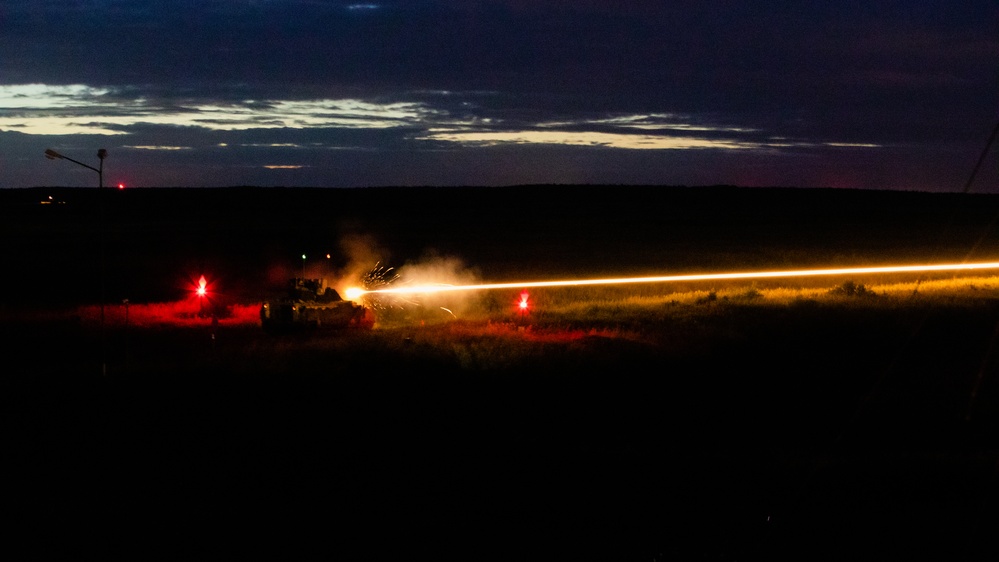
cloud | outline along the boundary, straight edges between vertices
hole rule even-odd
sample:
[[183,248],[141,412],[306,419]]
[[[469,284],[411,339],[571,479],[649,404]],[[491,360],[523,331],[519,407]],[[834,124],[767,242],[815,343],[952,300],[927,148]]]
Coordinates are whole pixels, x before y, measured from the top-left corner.
[[151,145],[124,145],[123,148],[139,150],[162,151],[167,151],[190,150],[192,147],[180,146],[173,146]]
[[[237,142],[214,142],[207,145],[269,149],[373,148],[388,149],[386,137],[344,137],[346,131],[370,132],[396,130],[396,147],[438,146],[485,147],[508,145],[539,145],[598,148],[632,151],[678,150],[773,151],[792,147],[875,148],[877,143],[834,138],[803,140],[768,133],[759,127],[717,122],[717,118],[678,113],[658,112],[568,116],[564,119],[543,118],[547,114],[528,111],[511,112],[503,107],[507,97],[492,91],[421,90],[373,99],[346,98],[278,99],[251,96],[234,101],[234,90],[222,88],[215,99],[202,96],[173,98],[137,87],[99,88],[81,84],[67,85],[0,85],[0,130],[41,136],[77,134],[150,136],[152,128],[194,132],[307,131],[339,131],[337,138],[261,137],[261,143],[245,137]],[[176,137],[173,142],[135,142],[121,147],[145,151],[185,151],[195,147]],[[268,170],[298,170],[312,166],[308,161],[263,165]]]
[[443,131],[431,131],[424,139],[451,142],[469,145],[531,144],[550,144],[642,150],[659,149],[739,149],[760,148],[764,146],[758,143],[746,142],[733,140],[635,134],[577,131],[540,131],[534,130],[498,132],[477,132]]
[[36,135],[90,134],[105,135],[127,134],[129,127],[139,125],[157,125],[181,127],[196,127],[208,130],[229,131],[284,128],[302,129],[313,128],[344,128],[377,129],[412,126],[436,118],[440,114],[418,102],[393,102],[383,103],[352,99],[283,100],[247,100],[236,102],[222,102],[211,100],[156,100],[140,96],[125,98],[111,89],[90,87],[85,85],[0,85],[0,108],[4,114],[0,119],[0,131],[13,130]]
[[[82,133],[100,135],[124,135],[140,126],[164,126],[219,131],[335,129],[377,130],[399,128],[411,131],[410,140],[455,143],[467,146],[492,146],[504,144],[539,144],[596,147],[636,150],[746,149],[773,148],[788,144],[738,138],[758,131],[752,127],[720,126],[677,114],[619,114],[607,116],[519,123],[516,116],[493,117],[489,108],[466,102],[454,105],[452,92],[421,92],[422,101],[374,101],[350,98],[289,100],[271,99],[248,99],[240,101],[197,99],[169,100],[123,89],[95,88],[84,85],[57,86],[34,84],[0,86],[0,107],[8,111],[0,120],[0,130],[13,130],[36,135],[60,135]],[[244,142],[241,147],[296,148],[302,143],[273,141],[264,143]],[[180,150],[180,146],[163,144],[135,144],[130,147],[147,150]],[[452,108],[432,106],[439,99],[451,104]],[[702,135],[667,134],[672,131],[697,132]],[[296,169],[302,166],[272,166],[272,169]]]
[[[713,132],[743,133],[754,132],[755,128],[732,126],[719,126],[704,122],[700,123],[690,116],[675,114],[636,114],[615,116],[604,118],[583,120],[578,124],[587,125],[609,125],[617,127],[651,130],[675,130]],[[555,124],[549,124],[541,123],[541,127],[555,126]],[[564,126],[568,124],[564,122],[558,125]]]

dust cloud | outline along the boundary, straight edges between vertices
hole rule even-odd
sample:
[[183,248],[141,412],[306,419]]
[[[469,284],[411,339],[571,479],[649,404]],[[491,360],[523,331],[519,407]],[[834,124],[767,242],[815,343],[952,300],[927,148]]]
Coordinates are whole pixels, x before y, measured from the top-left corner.
[[[458,256],[442,255],[434,250],[428,250],[419,258],[396,266],[390,262],[390,252],[380,245],[373,235],[357,234],[342,238],[339,245],[346,260],[346,266],[336,273],[336,278],[327,280],[328,284],[344,296],[350,287],[360,287],[366,289],[400,287],[411,285],[468,285],[482,283],[477,269],[469,266]],[[377,308],[438,310],[455,317],[476,310],[482,298],[474,291],[461,291],[429,294],[407,295],[366,295],[369,304]]]

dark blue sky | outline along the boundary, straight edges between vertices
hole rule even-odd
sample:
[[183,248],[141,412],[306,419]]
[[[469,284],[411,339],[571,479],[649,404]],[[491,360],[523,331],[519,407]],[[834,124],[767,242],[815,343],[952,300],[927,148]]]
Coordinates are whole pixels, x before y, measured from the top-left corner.
[[[68,162],[45,160],[46,147],[96,167],[96,149],[107,148],[104,183],[132,186],[258,186],[499,185],[531,183],[786,186],[962,191],[999,118],[999,4],[995,0],[702,2],[561,0],[394,0],[363,2],[328,0],[59,0],[4,0],[0,14],[0,187],[96,186],[96,173]],[[971,190],[999,193],[999,160],[992,148]]]

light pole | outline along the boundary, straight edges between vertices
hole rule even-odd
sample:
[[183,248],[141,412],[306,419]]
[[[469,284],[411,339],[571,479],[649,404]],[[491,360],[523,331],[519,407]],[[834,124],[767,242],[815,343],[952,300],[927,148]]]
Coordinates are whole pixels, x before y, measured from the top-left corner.
[[97,155],[100,161],[100,168],[96,168],[63,155],[51,149],[45,149],[45,156],[49,159],[65,159],[92,170],[99,174],[99,188],[103,188],[103,162],[107,155],[107,150],[102,148],[98,150]]
[[105,228],[103,197],[103,162],[108,153],[106,149],[102,148],[96,153],[99,160],[99,168],[95,168],[50,149],[45,149],[45,157],[51,160],[64,159],[94,171],[98,173],[99,178],[100,222],[101,240],[100,244],[101,260],[101,270],[100,321],[102,345],[102,375],[107,375],[105,332],[105,266],[104,232]]

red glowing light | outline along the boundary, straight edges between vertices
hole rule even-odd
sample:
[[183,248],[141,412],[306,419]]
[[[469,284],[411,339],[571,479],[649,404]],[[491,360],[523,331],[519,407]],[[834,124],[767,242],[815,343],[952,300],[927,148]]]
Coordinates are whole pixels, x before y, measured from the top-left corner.
[[207,281],[203,274],[199,280],[196,290],[197,296],[201,297],[205,296],[207,292]]
[[125,187],[123,183],[119,183],[118,185],[118,189],[121,190],[123,190]]
[[529,312],[530,303],[529,302],[529,292],[525,290],[520,293],[519,300],[517,303],[517,313],[521,319],[525,319]]

